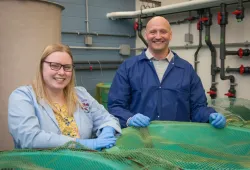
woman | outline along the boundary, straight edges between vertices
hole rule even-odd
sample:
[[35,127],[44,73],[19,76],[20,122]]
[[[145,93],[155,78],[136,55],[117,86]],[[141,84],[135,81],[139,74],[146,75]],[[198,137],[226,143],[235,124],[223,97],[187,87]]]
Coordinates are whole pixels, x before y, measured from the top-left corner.
[[[85,88],[81,87],[75,87],[75,77],[72,54],[68,46],[60,44],[54,44],[46,47],[43,52],[35,79],[32,84],[32,86],[22,86],[13,91],[9,98],[8,117],[9,131],[13,137],[16,148],[48,148],[61,146],[70,141],[75,141],[91,149],[99,150],[103,148],[110,148],[115,144],[116,140],[115,134],[120,134],[121,132],[120,126],[117,119],[111,115],[87,92]],[[95,139],[90,139],[94,136],[99,136]]]

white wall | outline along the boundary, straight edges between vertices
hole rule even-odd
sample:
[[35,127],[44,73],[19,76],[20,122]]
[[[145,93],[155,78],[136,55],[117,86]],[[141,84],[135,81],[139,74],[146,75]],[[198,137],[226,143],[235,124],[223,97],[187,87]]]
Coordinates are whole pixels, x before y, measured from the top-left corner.
[[[236,9],[236,5],[228,6],[227,10],[229,14],[228,24],[226,28],[226,43],[232,43],[250,41],[250,35],[249,31],[250,23],[250,4],[244,4],[245,8],[245,17],[243,22],[238,23],[232,13]],[[208,48],[202,48],[199,53],[198,58],[200,62],[197,67],[199,75],[202,81],[204,87],[206,91],[209,91],[211,84],[210,66],[211,64],[211,54]],[[237,84],[236,89],[238,98],[244,98],[250,100],[250,92],[249,88],[250,82],[250,74],[244,75],[240,75],[238,72],[234,74]],[[169,46],[181,46],[187,44],[184,40],[184,36],[188,31],[188,23],[178,25],[172,25],[173,38]],[[211,11],[213,15],[213,24],[211,27],[211,40],[213,44],[219,44],[220,36],[220,25],[217,24],[217,13],[221,9],[217,8],[213,8]],[[238,68],[242,64],[249,67],[250,65],[250,56],[244,57],[241,59],[237,56],[226,56],[225,67],[231,67]],[[218,93],[218,97],[227,97],[223,95],[228,91],[230,84],[229,80],[223,81],[220,78],[219,74],[217,74],[216,78]],[[181,57],[188,61],[193,65],[194,59],[194,54],[197,49],[185,49],[181,50],[173,50]],[[194,39],[193,44],[188,45],[198,45],[199,32],[196,27],[196,21],[191,24],[191,28],[190,30],[193,35]],[[190,15],[187,13],[182,13],[180,14],[168,15],[167,18],[170,22],[173,21],[182,20]],[[176,3],[180,3],[189,0],[161,0],[162,6],[171,4]],[[141,40],[137,36],[136,43],[136,47],[145,47]],[[220,55],[219,48],[216,48],[217,52],[217,66],[220,67],[220,63],[219,56]],[[136,0],[136,9],[139,10],[141,5],[141,1]],[[234,48],[229,48],[225,48],[229,51],[238,50],[240,47]],[[203,29],[203,45],[205,45],[204,35],[205,33],[205,29]],[[197,14],[194,10],[191,15],[196,16]],[[241,47],[243,49],[246,49],[246,47]],[[208,94],[208,100],[210,97]]]

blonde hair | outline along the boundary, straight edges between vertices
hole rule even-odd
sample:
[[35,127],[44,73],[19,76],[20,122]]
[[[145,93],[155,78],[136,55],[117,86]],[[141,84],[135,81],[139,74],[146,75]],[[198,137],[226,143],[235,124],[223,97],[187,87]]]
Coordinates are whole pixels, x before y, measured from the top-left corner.
[[[34,80],[33,81],[32,86],[35,92],[38,102],[42,99],[43,99],[52,107],[53,111],[56,111],[57,109],[54,105],[46,91],[45,87],[45,83],[44,81],[42,71],[43,73],[43,63],[44,61],[47,57],[48,56],[54,52],[64,52],[68,53],[71,58],[73,64],[73,57],[69,47],[65,45],[61,44],[51,44],[53,45],[48,45],[44,50],[41,57],[39,64],[37,68],[37,72]],[[73,116],[73,115],[76,110],[77,104],[79,103],[78,98],[76,94],[75,88],[75,73],[73,68],[71,79],[69,83],[64,89],[64,93],[69,116]]]

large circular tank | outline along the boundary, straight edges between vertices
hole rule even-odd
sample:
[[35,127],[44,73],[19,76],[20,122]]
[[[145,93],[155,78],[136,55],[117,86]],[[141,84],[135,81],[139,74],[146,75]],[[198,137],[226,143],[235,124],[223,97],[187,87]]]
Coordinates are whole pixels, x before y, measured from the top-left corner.
[[7,119],[8,111],[8,97],[13,90],[19,86],[30,84],[35,74],[38,61],[45,46],[52,43],[61,42],[61,13],[64,7],[58,4],[42,0],[27,0],[23,1],[17,0],[0,0],[0,77],[0,126],[1,124],[0,133],[0,150],[7,150],[13,148],[13,142],[8,130],[8,123]]

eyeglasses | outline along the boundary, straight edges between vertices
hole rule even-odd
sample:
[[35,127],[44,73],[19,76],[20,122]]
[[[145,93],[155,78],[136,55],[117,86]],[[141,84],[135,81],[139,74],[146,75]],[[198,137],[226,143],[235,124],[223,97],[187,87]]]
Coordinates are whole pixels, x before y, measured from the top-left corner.
[[63,65],[59,63],[54,62],[42,61],[49,64],[51,69],[57,71],[59,71],[61,68],[62,67],[64,68],[62,69],[66,72],[72,72],[72,71],[74,67],[74,65],[72,64],[67,64]]

